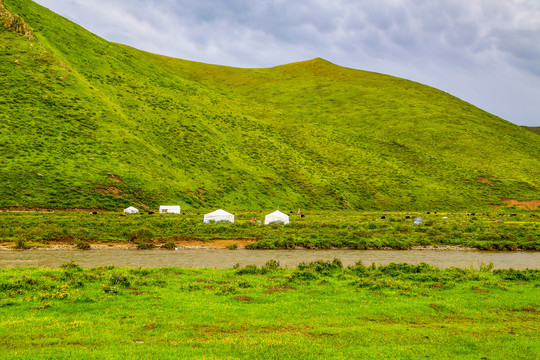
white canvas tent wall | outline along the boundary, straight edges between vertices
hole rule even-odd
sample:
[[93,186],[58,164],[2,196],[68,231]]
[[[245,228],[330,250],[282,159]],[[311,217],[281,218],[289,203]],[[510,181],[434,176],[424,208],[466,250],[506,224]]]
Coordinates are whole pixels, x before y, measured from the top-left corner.
[[211,221],[228,221],[232,223],[234,223],[234,215],[227,212],[221,209],[215,211],[208,214],[204,215],[204,223],[208,223]]
[[274,222],[281,222],[285,224],[289,224],[289,216],[283,213],[278,210],[276,210],[276,211],[272,213],[265,216],[264,224],[268,224]]
[[172,213],[179,214],[181,213],[181,209],[180,206],[176,205],[160,205],[159,209],[159,213]]
[[123,210],[124,213],[134,214],[135,213],[139,213],[139,210],[136,208],[132,206],[129,207]]

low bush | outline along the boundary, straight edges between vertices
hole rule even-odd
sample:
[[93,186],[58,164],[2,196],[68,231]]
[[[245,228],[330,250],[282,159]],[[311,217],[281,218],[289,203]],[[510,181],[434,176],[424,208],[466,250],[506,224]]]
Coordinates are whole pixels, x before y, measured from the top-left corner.
[[74,270],[81,271],[82,269],[82,267],[73,261],[72,261],[64,263],[60,267],[61,269],[70,270]]
[[149,229],[145,228],[141,228],[141,229],[134,230],[130,232],[128,237],[130,241],[135,242],[142,241],[153,238],[153,234]]
[[318,273],[315,272],[314,269],[310,268],[306,268],[302,269],[298,269],[296,270],[288,276],[289,281],[302,280],[314,280],[318,278]]
[[109,278],[107,284],[111,286],[116,286],[123,287],[125,288],[130,286],[131,285],[131,281],[129,277],[124,274],[112,274]]
[[247,265],[244,267],[242,267],[238,264],[234,265],[235,273],[239,275],[250,274],[266,274],[281,269],[281,265],[278,261],[271,259],[262,266],[260,268],[256,265],[252,264]]
[[90,244],[87,242],[83,240],[79,240],[81,241],[77,241],[76,244],[77,249],[82,250],[90,250],[91,248]]
[[30,245],[26,243],[26,240],[22,239],[17,239],[15,245],[15,249],[24,250],[30,249],[31,247]]
[[317,273],[324,274],[330,274],[337,270],[343,269],[343,265],[340,259],[335,259],[331,261],[320,260],[308,263],[301,262],[298,266],[298,270],[305,270],[310,269]]
[[156,246],[152,243],[147,243],[143,242],[138,244],[137,247],[138,250],[145,250],[154,249],[155,247]]
[[174,240],[169,240],[169,241],[161,246],[162,249],[171,250],[175,250],[176,248],[176,242],[175,244]]

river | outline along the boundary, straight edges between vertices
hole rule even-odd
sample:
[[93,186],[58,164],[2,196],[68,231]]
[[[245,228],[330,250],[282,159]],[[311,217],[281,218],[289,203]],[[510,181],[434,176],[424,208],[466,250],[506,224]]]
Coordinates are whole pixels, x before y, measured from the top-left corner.
[[391,263],[404,263],[417,264],[423,262],[440,267],[468,267],[472,265],[477,269],[480,264],[493,262],[496,269],[510,268],[519,269],[531,268],[540,269],[540,252],[495,252],[473,251],[435,250],[269,250],[232,250],[210,249],[186,249],[177,251],[155,250],[92,250],[88,251],[74,250],[38,250],[20,251],[8,250],[0,251],[0,267],[18,267],[22,266],[41,267],[57,267],[64,263],[72,261],[83,267],[110,266],[149,267],[220,268],[231,268],[237,263],[243,266],[250,264],[262,265],[271,259],[279,261],[282,266],[292,267],[297,265],[301,262],[340,259],[346,267],[352,265],[361,260],[364,265],[376,264],[381,265]]

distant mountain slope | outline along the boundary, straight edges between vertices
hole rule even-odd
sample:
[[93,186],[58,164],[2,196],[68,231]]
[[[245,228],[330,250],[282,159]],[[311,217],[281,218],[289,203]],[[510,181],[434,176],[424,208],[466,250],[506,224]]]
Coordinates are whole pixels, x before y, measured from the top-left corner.
[[[204,64],[160,56],[106,41],[29,0],[3,0],[6,7],[0,20],[0,112],[0,207],[15,206],[62,208],[84,207],[118,208],[130,204],[152,207],[164,202],[190,207],[271,208],[278,207],[380,209],[432,209],[481,208],[505,198],[536,199],[540,191],[540,137],[436,89],[400,78],[341,67],[320,59],[262,69],[243,69]],[[16,13],[23,27],[12,25]]]
[[540,127],[532,127],[522,126],[526,129],[532,132],[540,135]]

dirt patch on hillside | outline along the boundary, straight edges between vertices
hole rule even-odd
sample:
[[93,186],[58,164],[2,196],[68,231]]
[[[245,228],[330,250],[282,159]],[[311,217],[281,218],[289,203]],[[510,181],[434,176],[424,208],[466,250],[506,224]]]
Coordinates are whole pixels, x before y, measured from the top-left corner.
[[106,189],[101,188],[97,188],[94,190],[98,193],[105,195],[111,195],[116,198],[120,198],[124,197],[125,193],[119,189],[115,186],[110,186]]
[[538,209],[540,206],[540,199],[532,200],[525,200],[521,201],[516,199],[506,198],[502,198],[501,200],[505,205],[510,207],[514,206],[521,209],[534,210]]
[[119,176],[118,175],[110,174],[108,175],[108,179],[114,182],[121,183],[123,182]]
[[475,179],[475,180],[480,182],[488,184],[492,186],[495,186],[495,184],[494,184],[488,179],[484,177],[479,177],[481,178]]

